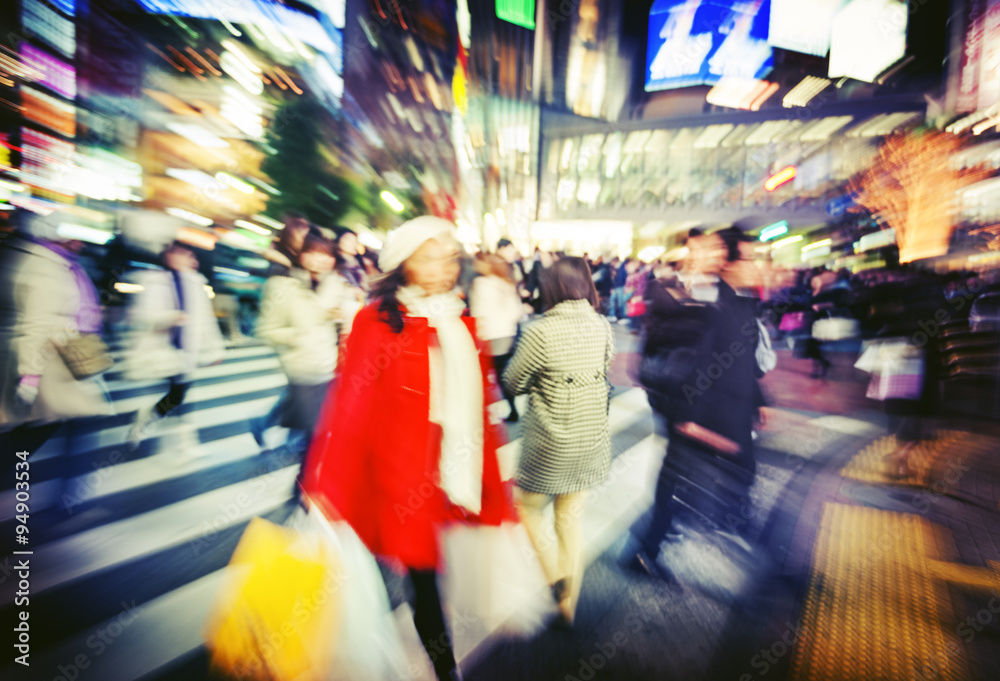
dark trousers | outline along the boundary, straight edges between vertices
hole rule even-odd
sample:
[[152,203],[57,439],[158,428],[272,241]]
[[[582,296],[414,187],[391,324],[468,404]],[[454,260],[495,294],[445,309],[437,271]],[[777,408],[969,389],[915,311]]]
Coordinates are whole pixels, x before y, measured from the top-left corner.
[[670,530],[675,512],[674,493],[683,478],[698,488],[702,503],[709,507],[708,512],[720,529],[741,533],[748,529],[747,519],[742,517],[739,508],[753,482],[756,467],[750,446],[744,446],[744,454],[734,459],[714,455],[704,447],[675,432],[670,432],[666,455],[657,480],[653,506],[648,515],[648,523],[644,529],[635,533],[644,551],[653,558],[659,555],[660,546]]
[[170,377],[170,386],[168,392],[155,406],[155,411],[160,417],[164,417],[169,414],[174,413],[179,416],[183,415],[181,408],[187,392],[191,385],[190,381],[185,381],[179,376]]
[[[50,480],[57,480],[59,501],[55,508],[59,509],[63,514],[72,515],[75,509],[82,501],[76,487],[71,481],[88,470],[81,470],[81,462],[74,456],[73,441],[90,420],[85,418],[44,424],[22,425],[0,436],[0,440],[7,451],[7,464],[3,468],[3,483],[0,487],[5,490],[14,489],[16,482],[15,475],[16,463],[22,460],[14,455],[19,452],[28,452],[28,462],[34,469],[37,452],[51,439],[60,433],[64,439],[61,450],[54,452],[48,461],[52,461],[52,472],[45,477]],[[37,470],[30,479],[34,483],[41,482]]]
[[439,679],[448,679],[450,674],[457,666],[451,640],[446,628],[437,581],[437,575],[435,571],[410,569],[409,575],[414,591],[414,619],[415,627],[430,658]]
[[822,351],[821,342],[815,338],[811,337],[806,340],[805,347],[805,357],[813,360],[814,366],[814,374],[825,374],[831,364],[829,360],[823,355]]
[[515,395],[508,390],[503,383],[502,378],[507,365],[512,357],[513,352],[508,354],[493,356],[492,359],[493,365],[497,379],[500,384],[502,393],[504,398],[508,403],[512,414],[517,414],[517,410],[515,404]]
[[649,514],[649,519],[645,530],[638,534],[639,541],[644,552],[655,560],[660,551],[660,546],[670,529],[673,520],[674,510],[673,497],[678,481],[676,470],[666,461],[670,456],[670,445],[668,444],[667,452],[658,476],[654,496],[654,502]]

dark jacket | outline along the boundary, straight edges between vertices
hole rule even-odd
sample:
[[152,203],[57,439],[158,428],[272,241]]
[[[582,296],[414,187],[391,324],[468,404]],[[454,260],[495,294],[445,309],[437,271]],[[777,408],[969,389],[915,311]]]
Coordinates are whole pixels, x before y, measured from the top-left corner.
[[758,330],[755,320],[755,302],[752,298],[740,296],[726,283],[719,281],[719,298],[715,304],[707,304],[690,300],[682,290],[654,280],[647,289],[648,313],[643,357],[664,356],[679,348],[688,349],[683,356],[687,366],[679,393],[680,399],[664,400],[657,394],[656,385],[643,385],[649,390],[651,406],[674,423],[692,421],[741,445],[741,460],[752,462],[752,429],[754,414],[759,405],[760,395],[754,374]]

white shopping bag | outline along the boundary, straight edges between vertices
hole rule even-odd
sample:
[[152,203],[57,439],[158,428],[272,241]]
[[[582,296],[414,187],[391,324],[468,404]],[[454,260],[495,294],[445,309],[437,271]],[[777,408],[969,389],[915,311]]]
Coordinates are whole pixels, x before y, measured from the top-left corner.
[[340,605],[343,619],[337,631],[337,640],[333,642],[335,653],[332,666],[325,678],[329,681],[379,681],[408,678],[408,661],[381,573],[373,556],[354,531],[346,522],[330,522],[320,513],[314,510],[306,514],[299,511],[289,524],[303,532],[304,538],[327,543],[340,558],[343,572],[343,582]]
[[506,523],[499,527],[460,525],[451,526],[443,532],[444,570],[441,583],[445,610],[459,659],[468,654],[489,635],[499,632],[514,636],[530,636],[543,628],[556,611],[549,586],[544,576],[540,563],[523,526],[518,523]]

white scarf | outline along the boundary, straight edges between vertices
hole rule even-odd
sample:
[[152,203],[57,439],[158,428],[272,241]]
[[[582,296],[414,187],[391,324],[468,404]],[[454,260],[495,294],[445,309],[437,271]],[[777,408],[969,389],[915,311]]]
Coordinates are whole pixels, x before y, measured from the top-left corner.
[[427,297],[419,287],[410,286],[399,290],[397,298],[411,317],[426,317],[430,326],[436,330],[440,348],[429,347],[430,371],[430,421],[441,425],[443,432],[439,462],[440,486],[451,502],[474,514],[481,511],[483,464],[483,391],[481,367],[475,342],[461,318],[465,305],[454,292]]

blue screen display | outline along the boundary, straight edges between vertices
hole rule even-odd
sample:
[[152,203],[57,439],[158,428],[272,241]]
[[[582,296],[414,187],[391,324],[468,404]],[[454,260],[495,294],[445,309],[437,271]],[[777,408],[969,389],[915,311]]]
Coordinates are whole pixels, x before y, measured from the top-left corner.
[[76,0],[49,0],[54,6],[65,14],[71,16],[75,16],[76,4]]
[[653,91],[717,83],[722,77],[763,78],[771,71],[774,62],[772,48],[767,43],[771,0],[656,0],[650,10],[645,90]]

